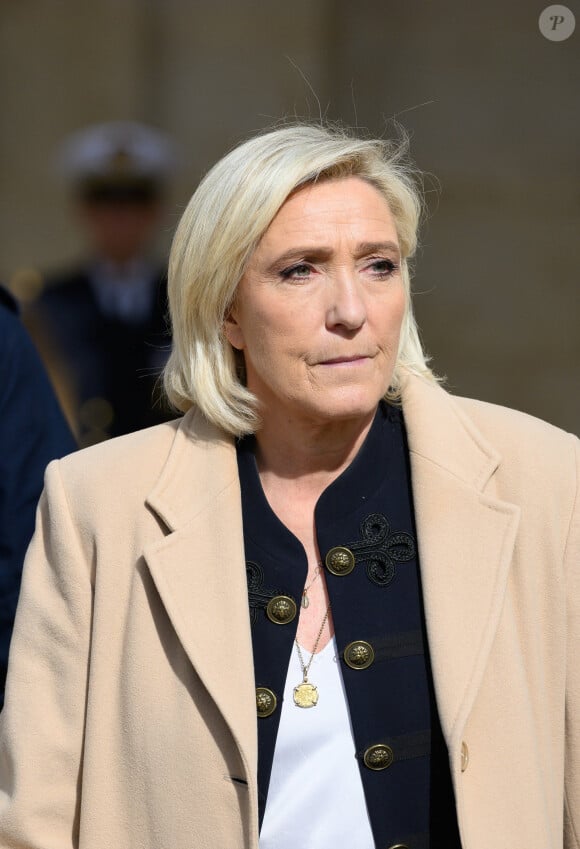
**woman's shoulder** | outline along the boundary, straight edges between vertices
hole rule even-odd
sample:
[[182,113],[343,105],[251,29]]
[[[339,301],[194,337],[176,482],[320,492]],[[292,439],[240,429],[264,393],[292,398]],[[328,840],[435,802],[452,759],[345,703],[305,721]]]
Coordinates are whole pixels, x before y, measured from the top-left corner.
[[185,425],[182,417],[158,425],[113,438],[79,450],[61,459],[60,470],[63,477],[71,479],[82,475],[84,479],[111,475],[118,479],[124,475],[146,474],[149,469],[155,470],[167,455],[171,448],[179,431]]
[[236,465],[233,439],[208,422],[199,411],[192,408],[182,417],[83,449],[50,464],[46,476],[47,487],[53,480],[63,487],[72,510],[90,513],[92,505],[131,514],[143,507],[152,493],[160,489],[169,491],[177,498],[190,497],[193,489],[218,487],[221,479]]
[[200,458],[208,452],[208,445],[228,440],[192,409],[182,417],[100,443],[70,454],[54,464],[66,490],[90,498],[102,492],[110,491],[114,501],[118,493],[123,493],[125,497],[143,499],[155,485],[168,466],[177,469],[187,467],[189,473],[194,474]]
[[494,442],[507,442],[511,445],[515,442],[529,447],[533,445],[557,452],[563,451],[569,452],[571,447],[578,447],[578,437],[538,417],[519,410],[485,401],[453,395],[453,400],[466,415]]
[[580,440],[575,436],[535,416],[516,410],[487,402],[467,398],[457,397],[454,402],[464,415],[472,422],[488,444],[492,445],[500,460],[497,471],[498,481],[502,481],[510,488],[517,488],[525,498],[544,500],[548,490],[554,502],[558,502],[564,510],[577,499],[580,482]]
[[453,395],[439,385],[411,375],[404,386],[403,407],[411,451],[449,470],[467,482],[487,481],[492,473],[497,487],[517,501],[533,498],[543,499],[547,490],[558,495],[559,504],[568,504],[577,497],[580,474],[580,441],[574,436],[532,415],[488,402]]
[[449,390],[438,383],[420,376],[408,373],[403,384],[403,409],[406,421],[423,448],[434,441],[446,451],[460,450],[465,444],[476,445],[487,455],[524,456],[535,453],[552,459],[565,456],[569,460],[571,452],[579,452],[580,442],[577,437],[539,418],[521,411],[489,402],[452,394]]

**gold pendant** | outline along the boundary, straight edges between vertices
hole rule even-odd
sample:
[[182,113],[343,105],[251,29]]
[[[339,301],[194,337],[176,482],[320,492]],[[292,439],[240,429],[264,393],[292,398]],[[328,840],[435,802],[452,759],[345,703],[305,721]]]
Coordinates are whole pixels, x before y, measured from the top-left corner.
[[305,681],[294,688],[293,694],[294,702],[298,707],[305,708],[309,708],[315,706],[318,702],[319,697],[317,687],[310,683]]
[[302,601],[301,603],[303,608],[306,609],[309,605],[309,600],[305,590],[302,596]]

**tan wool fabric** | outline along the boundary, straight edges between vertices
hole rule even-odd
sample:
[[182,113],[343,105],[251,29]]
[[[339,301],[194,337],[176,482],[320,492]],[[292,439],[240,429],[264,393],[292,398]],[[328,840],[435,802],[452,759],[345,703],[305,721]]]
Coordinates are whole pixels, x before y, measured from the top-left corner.
[[[182,420],[116,439],[51,464],[26,565],[12,647],[5,708],[0,719],[0,847],[14,849],[257,849],[257,729],[239,485],[234,442],[191,411]],[[580,843],[580,568],[579,441],[525,414],[449,395],[440,388],[410,375],[404,387],[403,407],[408,434],[428,636],[441,723],[448,743],[463,849],[578,849]],[[462,749],[469,762],[462,772]]]

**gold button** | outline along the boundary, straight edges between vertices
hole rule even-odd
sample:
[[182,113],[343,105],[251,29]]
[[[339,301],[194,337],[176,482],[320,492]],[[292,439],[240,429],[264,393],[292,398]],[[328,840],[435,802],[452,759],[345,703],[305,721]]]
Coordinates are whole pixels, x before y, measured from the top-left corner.
[[277,698],[274,692],[268,688],[264,687],[256,687],[256,697],[257,713],[258,717],[263,718],[270,716],[276,709],[277,705]]
[[267,605],[266,612],[269,619],[276,624],[288,624],[295,618],[297,611],[297,606],[293,598],[283,595],[279,595],[271,599]]
[[395,844],[390,846],[389,849],[409,849],[408,844],[398,843],[400,844]]
[[359,640],[352,642],[346,646],[343,653],[344,661],[351,669],[360,670],[368,668],[373,663],[375,655],[372,645],[365,641]]
[[465,772],[467,768],[469,761],[469,752],[467,744],[464,742],[462,742],[461,749],[461,772]]
[[366,750],[363,757],[364,764],[371,770],[378,771],[388,768],[393,763],[394,755],[392,748],[385,744],[375,744]]
[[347,575],[354,569],[355,563],[355,557],[351,550],[346,547],[341,546],[337,546],[330,549],[327,554],[325,560],[326,566],[331,573],[338,576]]

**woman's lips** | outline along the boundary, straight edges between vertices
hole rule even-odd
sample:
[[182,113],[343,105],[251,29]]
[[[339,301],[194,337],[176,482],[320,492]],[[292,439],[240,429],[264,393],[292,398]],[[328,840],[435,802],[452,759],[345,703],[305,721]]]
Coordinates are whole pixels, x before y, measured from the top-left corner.
[[326,360],[320,362],[319,365],[327,366],[330,365],[350,365],[364,362],[370,359],[370,357],[366,355],[353,355],[355,356],[343,357],[339,357]]

